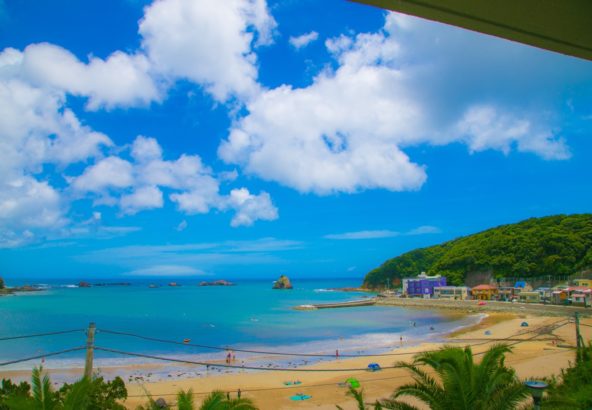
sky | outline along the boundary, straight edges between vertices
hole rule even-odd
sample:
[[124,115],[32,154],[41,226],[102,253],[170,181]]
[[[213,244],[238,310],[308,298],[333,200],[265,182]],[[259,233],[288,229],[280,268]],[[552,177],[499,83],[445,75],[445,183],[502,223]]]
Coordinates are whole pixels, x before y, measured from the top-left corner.
[[85,279],[116,277],[274,278],[283,273],[295,278],[361,277],[389,257],[496,226],[538,216],[590,212],[592,200],[592,62],[343,0],[119,0],[0,0],[0,275],[9,280],[66,278]]

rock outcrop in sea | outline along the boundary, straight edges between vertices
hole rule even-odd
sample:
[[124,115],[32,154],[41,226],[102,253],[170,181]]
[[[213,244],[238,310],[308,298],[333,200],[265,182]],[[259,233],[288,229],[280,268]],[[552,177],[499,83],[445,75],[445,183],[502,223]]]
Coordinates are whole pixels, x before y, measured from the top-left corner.
[[213,281],[209,281],[211,282],[206,281],[202,281],[199,285],[200,286],[234,286],[234,283],[224,280],[217,280]]
[[288,277],[284,275],[281,275],[278,280],[274,282],[273,289],[292,289],[293,287]]

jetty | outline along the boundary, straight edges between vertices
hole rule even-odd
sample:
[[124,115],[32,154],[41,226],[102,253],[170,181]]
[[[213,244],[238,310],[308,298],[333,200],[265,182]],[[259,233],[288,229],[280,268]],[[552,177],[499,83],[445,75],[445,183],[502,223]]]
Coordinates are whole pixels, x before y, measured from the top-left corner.
[[343,308],[349,307],[368,306],[375,305],[377,301],[373,298],[369,298],[367,299],[350,301],[342,302],[329,303],[317,304],[308,304],[296,306],[294,309],[299,310],[313,310],[320,309]]

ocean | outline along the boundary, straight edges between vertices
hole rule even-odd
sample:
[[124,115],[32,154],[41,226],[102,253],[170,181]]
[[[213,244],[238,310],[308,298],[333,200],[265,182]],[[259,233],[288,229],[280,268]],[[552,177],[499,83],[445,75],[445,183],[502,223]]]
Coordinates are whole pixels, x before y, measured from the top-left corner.
[[[188,339],[194,344],[242,349],[297,353],[348,354],[375,354],[400,346],[400,336],[406,344],[440,340],[442,335],[456,328],[476,322],[478,317],[455,317],[434,311],[375,306],[305,311],[293,310],[296,305],[353,300],[368,297],[368,293],[335,291],[331,288],[359,286],[360,280],[347,279],[326,281],[314,280],[293,280],[294,290],[272,290],[272,280],[237,281],[236,286],[204,287],[197,286],[198,280],[176,280],[182,287],[168,287],[163,279],[159,281],[163,286],[153,289],[148,287],[148,281],[135,280],[130,286],[113,286],[82,288],[72,287],[65,281],[47,290],[0,298],[0,362],[49,353],[85,345],[85,331],[50,336],[1,341],[5,337],[67,330],[86,329],[90,322],[96,323],[97,331],[95,342],[97,346],[130,352],[196,360],[225,360],[226,351],[207,348],[156,342],[129,336],[109,334],[106,330],[124,332],[179,342]],[[252,365],[294,366],[311,362],[311,358],[295,357],[291,358],[235,352],[237,363],[247,362]],[[123,356],[118,354],[96,351],[95,364],[98,368],[156,361],[151,359]],[[84,350],[44,359],[45,368],[80,368],[84,366]],[[32,361],[0,367],[0,371],[26,369],[41,363],[41,358]],[[160,376],[173,371],[175,365],[166,365]]]

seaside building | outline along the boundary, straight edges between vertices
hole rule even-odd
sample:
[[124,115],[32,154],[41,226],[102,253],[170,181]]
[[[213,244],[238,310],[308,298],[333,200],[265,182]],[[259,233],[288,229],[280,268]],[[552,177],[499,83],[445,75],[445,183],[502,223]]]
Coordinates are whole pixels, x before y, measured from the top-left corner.
[[588,289],[576,291],[571,295],[572,305],[577,306],[581,306],[588,307],[592,306],[592,289],[588,288]]
[[415,278],[407,278],[403,279],[403,293],[408,296],[429,298],[433,296],[435,287],[446,286],[446,277],[440,276],[442,275],[428,276],[423,272]]
[[540,303],[541,299],[541,294],[537,291],[522,291],[518,296],[518,300],[523,303]]
[[481,300],[493,300],[497,298],[499,290],[496,286],[487,284],[482,284],[472,288],[471,293],[474,299]]
[[470,293],[470,289],[465,286],[435,286],[434,289],[434,298],[440,299],[457,300],[463,300],[468,299]]
[[579,286],[583,287],[592,288],[592,279],[574,279],[573,282],[575,286]]

